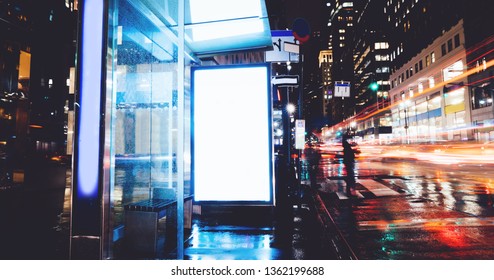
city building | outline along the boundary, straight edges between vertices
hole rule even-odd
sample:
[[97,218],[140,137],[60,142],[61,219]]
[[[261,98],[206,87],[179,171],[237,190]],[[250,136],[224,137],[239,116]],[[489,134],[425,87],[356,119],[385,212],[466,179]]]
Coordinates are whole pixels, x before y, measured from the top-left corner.
[[[429,79],[423,82],[417,82],[415,92],[419,92],[438,83],[444,87],[426,95],[431,100],[428,109],[418,107],[418,115],[428,112],[428,117],[418,116],[411,124],[417,124],[414,131],[410,128],[409,114],[413,112],[413,100],[404,102],[399,109],[394,108],[393,118],[394,126],[401,132],[393,131],[404,141],[467,140],[487,140],[492,138],[492,88],[490,83],[492,75],[491,56],[493,31],[491,27],[493,22],[492,15],[494,6],[484,1],[472,1],[467,3],[463,1],[388,1],[386,7],[387,17],[393,28],[391,35],[392,85],[392,101],[396,104],[399,93],[412,94],[413,85],[408,89],[402,88],[398,94],[396,87],[407,80],[418,80],[416,74],[422,75],[426,68],[434,72]],[[431,119],[435,117],[435,125]],[[437,111],[431,114],[432,109]],[[411,104],[412,108],[407,109]],[[397,110],[402,112],[397,114]]]
[[440,140],[465,140],[472,139],[472,134],[469,126],[471,122],[471,111],[468,93],[464,87],[467,83],[467,78],[465,77],[466,55],[463,19],[447,31],[400,68],[397,68],[391,76],[392,87],[390,91],[394,140],[402,143],[433,142]]
[[[353,41],[355,29],[356,15],[356,6],[353,1],[345,1],[333,0],[326,1],[327,13],[328,44],[327,49],[333,51],[332,82],[329,87],[334,89],[336,81],[348,82],[351,86],[351,92],[354,93],[354,80],[353,57],[351,50],[353,50]],[[328,111],[331,117],[329,121],[331,125],[338,123],[354,115],[355,113],[355,95],[353,94],[349,97],[337,97],[333,98],[329,105]]]
[[358,9],[358,17],[355,23],[355,34],[353,48],[353,61],[355,77],[355,82],[354,86],[355,90],[356,108],[356,112],[360,112],[364,109],[374,105],[378,109],[385,107],[388,100],[390,65],[390,60],[389,33],[385,19],[381,14],[384,0],[373,0],[371,1],[365,1],[364,5]]
[[324,113],[327,109],[325,95],[328,93],[323,90],[323,74],[320,70],[320,61],[318,58],[319,52],[324,43],[324,39],[321,30],[313,30],[310,42],[311,46],[305,48],[304,55],[304,68],[301,70],[304,77],[303,84],[304,85],[303,92],[303,117],[306,121],[308,132],[318,134],[320,128],[328,124],[329,120],[328,115]]
[[[352,52],[353,56],[354,74],[355,78],[353,87],[355,96],[355,111],[360,121],[355,123],[355,127],[351,127],[353,131],[361,140],[370,141],[378,140],[380,143],[391,136],[390,110],[380,110],[386,108],[389,104],[389,92],[390,86],[389,77],[391,70],[389,27],[387,23],[386,18],[382,16],[385,0],[371,0],[359,2],[357,17],[355,24],[355,33]],[[378,111],[379,113],[366,118],[366,115]]]
[[[32,1],[14,0],[0,1],[0,71],[0,150],[6,154],[5,158],[9,158],[9,169],[15,169],[23,175],[28,157],[34,154],[65,154],[68,131],[68,112],[73,103],[70,94],[70,67],[74,68],[75,58],[76,24],[77,18],[77,1],[69,0]],[[10,175],[6,175],[7,180],[18,180]],[[7,170],[0,173],[13,173]]]
[[462,17],[463,1],[459,0],[444,1],[424,0],[388,0],[383,8],[384,16],[388,23],[390,30],[390,51],[391,61],[393,62],[391,71],[394,72],[418,53],[425,48],[446,31],[456,24]]
[[[391,133],[390,126],[392,122],[392,137],[385,137],[390,141],[405,143],[444,140],[490,140],[493,132],[492,123],[494,115],[492,108],[492,41],[493,32],[491,15],[494,6],[483,1],[475,1],[467,4],[462,1],[397,0],[380,1],[376,0],[360,2],[354,5],[358,19],[355,23],[354,51],[352,51],[355,80],[353,84],[355,93],[355,112],[353,116],[345,118],[329,131],[333,132],[343,128],[350,130],[369,140],[378,137],[380,133],[374,128],[383,125],[385,133]],[[366,24],[366,11],[374,8],[374,12],[367,15],[381,14],[375,11],[383,10],[385,22],[369,17]],[[371,67],[371,62],[365,60],[366,55],[375,58],[374,62],[383,65]],[[377,99],[373,101],[372,88],[368,85],[374,85]],[[374,44],[374,49],[363,47],[367,44]],[[347,50],[346,57],[351,53]],[[386,74],[391,77],[386,80]],[[370,55],[373,50],[376,54]]]
[[323,91],[323,114],[329,119],[329,110],[328,112],[330,102],[333,97],[333,90],[330,86],[332,83],[332,79],[331,70],[333,62],[333,55],[332,50],[321,50],[319,54],[319,65],[321,72]]

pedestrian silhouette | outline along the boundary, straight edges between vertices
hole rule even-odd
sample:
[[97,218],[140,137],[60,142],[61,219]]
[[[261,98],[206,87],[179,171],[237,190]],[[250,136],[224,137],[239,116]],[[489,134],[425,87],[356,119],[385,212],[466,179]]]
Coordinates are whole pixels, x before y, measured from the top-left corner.
[[355,153],[350,144],[349,142],[348,144],[347,138],[343,138],[342,142],[343,150],[343,161],[345,169],[346,175],[346,189],[347,195],[351,196],[355,196],[355,186],[356,184],[354,166],[355,168]]
[[308,165],[308,173],[310,181],[310,184],[312,188],[316,188],[317,186],[317,174],[320,158],[320,154],[314,149],[313,145],[309,141],[308,147],[305,151],[306,158]]

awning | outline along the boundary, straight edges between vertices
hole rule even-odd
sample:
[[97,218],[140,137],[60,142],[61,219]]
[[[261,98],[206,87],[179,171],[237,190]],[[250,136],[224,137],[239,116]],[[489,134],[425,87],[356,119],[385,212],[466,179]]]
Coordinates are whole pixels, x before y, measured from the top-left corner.
[[189,13],[190,18],[186,17],[186,42],[197,55],[213,54],[218,53],[240,50],[255,49],[264,49],[272,47],[271,32],[266,8],[264,0],[186,0],[189,4],[186,9]]
[[[266,49],[272,49],[271,29],[270,29],[265,0],[185,0],[185,44],[195,56],[212,56],[224,53],[247,50]],[[178,19],[177,18],[178,0],[161,1],[151,0],[127,0],[128,5],[125,13],[129,13],[133,17],[137,14],[145,20],[153,23],[155,30],[123,30],[125,36],[136,42],[143,41],[142,37],[150,37],[145,33],[154,33],[158,31],[167,37],[172,37],[177,34]],[[167,52],[170,56],[173,52],[164,43],[163,53],[158,55],[163,58]],[[158,39],[159,36],[152,36]]]

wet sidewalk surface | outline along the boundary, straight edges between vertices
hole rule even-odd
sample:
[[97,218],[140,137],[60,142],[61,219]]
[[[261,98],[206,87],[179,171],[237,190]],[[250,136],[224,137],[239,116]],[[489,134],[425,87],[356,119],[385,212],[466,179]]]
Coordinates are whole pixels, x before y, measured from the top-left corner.
[[186,244],[185,259],[194,260],[301,260],[332,259],[331,250],[322,250],[321,243],[321,232],[313,214],[307,206],[302,203],[301,207],[294,206],[292,213],[283,213],[292,220],[285,224],[272,218],[276,215],[271,207],[217,207],[203,208],[201,215],[194,218],[192,232],[190,237]]

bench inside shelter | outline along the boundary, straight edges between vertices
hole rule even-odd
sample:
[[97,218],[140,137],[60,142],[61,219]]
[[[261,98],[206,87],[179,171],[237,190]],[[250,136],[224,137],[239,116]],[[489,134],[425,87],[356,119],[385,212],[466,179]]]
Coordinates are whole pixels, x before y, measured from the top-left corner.
[[[135,252],[156,255],[162,246],[160,244],[160,220],[166,218],[165,230],[169,232],[169,228],[175,229],[176,225],[177,211],[177,200],[165,198],[152,198],[130,203],[124,206],[125,214],[125,242],[127,248]],[[192,222],[192,200],[193,196],[186,196],[184,199],[184,229],[190,229]]]

